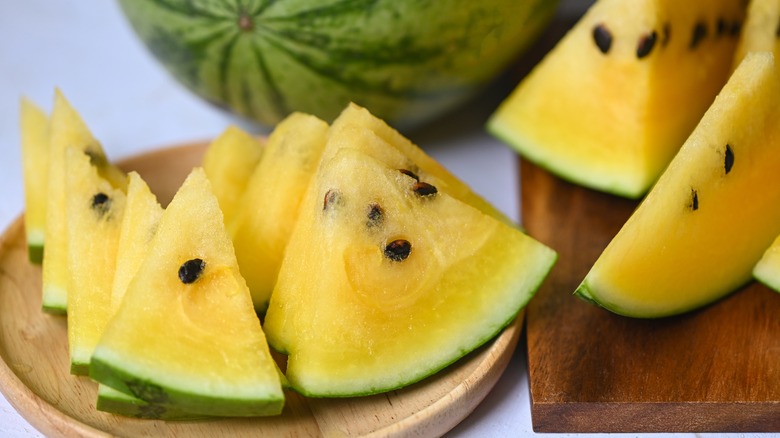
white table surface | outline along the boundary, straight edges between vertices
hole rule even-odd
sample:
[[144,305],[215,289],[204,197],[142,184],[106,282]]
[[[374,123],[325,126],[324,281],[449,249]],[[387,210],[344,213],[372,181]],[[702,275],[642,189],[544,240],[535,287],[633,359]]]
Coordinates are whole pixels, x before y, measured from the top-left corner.
[[[205,104],[175,83],[151,57],[136,39],[113,1],[39,0],[14,1],[4,0],[0,6],[0,167],[0,184],[3,188],[0,204],[0,230],[4,229],[23,211],[23,194],[19,144],[18,115],[19,98],[26,96],[50,111],[54,87],[60,87],[103,145],[112,160],[166,145],[213,138],[235,119]],[[511,217],[519,218],[516,158],[507,148],[484,133],[481,118],[488,114],[495,102],[486,100],[467,111],[462,111],[410,137]],[[451,432],[451,436],[509,437],[532,434],[528,381],[524,349],[519,348],[498,384],[474,413]],[[0,437],[32,437],[41,436],[0,394]],[[583,1],[565,1],[566,7],[581,8]],[[666,434],[672,436],[693,437],[701,434]]]

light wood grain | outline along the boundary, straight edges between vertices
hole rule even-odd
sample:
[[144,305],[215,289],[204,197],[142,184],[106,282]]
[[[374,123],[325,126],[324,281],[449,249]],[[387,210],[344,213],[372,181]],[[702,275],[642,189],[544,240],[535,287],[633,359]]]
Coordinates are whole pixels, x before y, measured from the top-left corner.
[[[12,405],[35,427],[48,436],[81,437],[117,436],[201,437],[284,436],[290,437],[325,436],[440,436],[462,421],[484,398],[503,372],[517,344],[522,324],[521,315],[495,339],[434,376],[404,389],[374,396],[342,399],[308,399],[289,392],[283,414],[277,417],[171,422],[127,418],[100,412],[95,409],[96,385],[88,379],[69,375],[69,367],[65,317],[44,314],[41,309],[41,270],[27,261],[23,222],[19,217],[0,238],[0,375],[0,389]],[[125,169],[137,170],[146,180],[163,204],[167,204],[191,168],[200,163],[205,144],[165,149],[126,160],[122,164]]]
[[529,233],[559,252],[559,261],[544,285],[527,309],[527,340],[534,430],[541,432],[715,432],[780,431],[780,295],[757,283],[752,283],[734,294],[706,308],[680,316],[656,320],[638,320],[619,316],[575,298],[572,294],[597,258],[636,206],[637,202],[618,198],[569,184],[526,162],[521,163],[523,222]]

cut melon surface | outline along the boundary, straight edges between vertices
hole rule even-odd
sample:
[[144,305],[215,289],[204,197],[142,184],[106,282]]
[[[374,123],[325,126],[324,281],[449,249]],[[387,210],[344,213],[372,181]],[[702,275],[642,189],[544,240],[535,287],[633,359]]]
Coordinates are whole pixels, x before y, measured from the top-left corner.
[[777,177],[780,166],[780,78],[771,52],[748,54],[658,182],[600,256],[576,292],[578,296],[594,302],[614,312],[634,317],[661,317],[685,312],[712,302],[736,290],[751,279],[752,269],[780,231],[780,187]]
[[46,215],[47,184],[49,136],[48,131],[49,117],[43,110],[28,99],[22,99],[20,103],[20,125],[25,207],[24,220],[29,260],[33,263],[40,264],[43,259],[43,255]]
[[276,365],[272,358],[246,284],[239,271],[231,241],[224,227],[221,211],[202,168],[196,168],[190,174],[165,210],[147,255],[129,286],[117,312],[106,328],[92,358],[89,375],[96,381],[154,405],[201,415],[221,416],[279,415],[285,402]]
[[673,0],[599,0],[545,57],[498,108],[488,121],[488,131],[514,148],[525,158],[563,178],[586,187],[636,199],[645,194],[677,152],[728,78],[744,13],[743,0],[722,0],[706,2],[684,2]]
[[231,125],[209,144],[204,156],[202,165],[211,183],[214,192],[220,204],[226,223],[237,214],[239,200],[243,193],[250,178],[261,158],[264,150],[262,142],[237,126]]
[[[351,103],[333,123],[328,131],[327,140],[316,170],[317,174],[334,157],[345,149],[359,151],[376,159],[395,169],[400,169],[422,180],[434,183],[438,190],[472,206],[510,226],[515,226],[504,214],[471,190],[468,186],[408,139],[364,108]],[[275,327],[269,333],[269,340],[276,351],[286,352],[290,336],[295,336],[295,330],[286,327],[288,319],[281,316],[278,308],[272,320]],[[294,300],[286,303],[285,314],[292,314],[303,311],[294,306],[306,306],[305,302]],[[313,183],[308,186],[304,199],[317,197],[312,191],[316,190]]]
[[238,261],[251,293],[255,307],[260,313],[265,311],[272,292],[290,233],[297,218],[300,201],[316,169],[327,138],[328,124],[315,116],[294,112],[278,124],[268,138],[263,156],[248,181],[244,192],[238,202],[242,206],[233,219],[228,221],[228,228],[233,240]]
[[294,390],[311,397],[341,397],[378,393],[405,386],[429,376],[491,339],[515,318],[540,285],[557,258],[554,252],[525,234],[435,188],[438,179],[423,180],[373,158],[355,149],[343,148],[321,168],[311,189],[303,203],[298,222],[292,234],[264,325],[270,344],[280,346],[289,354],[286,374]]
[[[325,163],[343,148],[352,148],[360,150],[379,159],[416,172],[429,174],[440,180],[441,188],[452,196],[510,225],[516,225],[508,217],[478,194],[473,191],[470,187],[401,133],[361,106],[351,102],[333,122],[326,147],[322,155],[321,163]],[[363,141],[354,141],[349,137],[353,134],[360,135]]]
[[164,210],[144,180],[138,173],[131,171],[128,175],[128,188],[125,209],[119,233],[116,255],[116,267],[111,287],[111,315],[116,313],[122,301],[130,282],[137,272],[149,249]]
[[45,311],[53,313],[63,313],[67,311],[69,273],[67,268],[68,238],[68,225],[66,221],[66,197],[65,152],[68,147],[76,147],[89,155],[92,163],[99,171],[102,177],[112,183],[116,187],[126,187],[125,176],[117,167],[109,163],[101,145],[94,137],[78,113],[59,90],[56,89],[50,123],[50,127],[45,235],[49,236],[47,240],[43,259],[42,274],[42,306]]
[[90,157],[80,149],[69,147],[65,153],[67,233],[68,237],[67,271],[69,275],[68,290],[69,290],[67,328],[71,367],[71,374],[87,375],[91,356],[106,325],[112,314],[111,297],[120,231],[122,226],[126,198],[124,193],[99,176],[96,167],[90,163]]

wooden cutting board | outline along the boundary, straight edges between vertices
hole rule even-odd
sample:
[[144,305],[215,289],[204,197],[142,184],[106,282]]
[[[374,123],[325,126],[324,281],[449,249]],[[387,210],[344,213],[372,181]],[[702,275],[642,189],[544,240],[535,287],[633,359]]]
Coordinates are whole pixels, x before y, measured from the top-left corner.
[[755,282],[713,305],[685,315],[655,320],[632,319],[616,315],[576,298],[572,294],[597,258],[631,213],[638,203],[572,185],[523,160],[521,166],[523,224],[530,234],[558,251],[560,259],[543,286],[527,308],[527,340],[533,427],[536,432],[715,432],[780,431],[780,295]]

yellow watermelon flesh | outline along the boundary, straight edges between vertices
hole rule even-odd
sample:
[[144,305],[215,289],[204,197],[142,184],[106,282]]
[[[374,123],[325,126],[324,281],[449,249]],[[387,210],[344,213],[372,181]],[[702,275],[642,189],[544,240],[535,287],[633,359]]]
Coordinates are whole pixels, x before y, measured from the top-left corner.
[[237,202],[240,207],[233,218],[226,218],[228,230],[233,240],[237,257],[242,274],[246,280],[256,309],[262,313],[267,308],[288,239],[296,220],[300,201],[316,169],[327,138],[328,124],[315,116],[299,113],[293,113],[278,124],[268,138],[263,156],[246,183],[244,192]]
[[49,118],[43,110],[27,99],[22,99],[20,106],[20,126],[23,169],[25,209],[24,218],[29,260],[34,263],[40,264],[43,259],[44,236],[46,218],[47,178],[49,138],[48,131]]
[[[390,159],[395,160],[394,165],[435,176],[441,183],[440,189],[454,197],[508,224],[514,225],[510,219],[483,198],[471,190],[471,188],[402,134],[361,106],[351,102],[333,122],[329,134],[328,143],[322,155],[321,163],[325,163],[344,147],[360,149],[380,160],[386,161]],[[353,141],[350,137],[355,131],[359,131],[363,142]],[[399,152],[406,163],[398,162]],[[371,134],[366,136],[366,131]]]
[[[329,161],[343,149],[352,149],[360,151],[396,169],[402,169],[426,181],[434,181],[438,190],[472,206],[506,224],[514,226],[508,218],[478,195],[472,191],[469,187],[400,133],[373,115],[367,109],[351,103],[333,123],[328,132],[326,145],[315,171],[319,172]],[[291,309],[297,304],[305,305],[301,301],[279,298],[287,303],[284,311],[278,308],[266,323],[274,329],[268,331],[269,340],[274,348],[279,351],[287,351],[288,336],[294,336],[295,331],[286,327],[288,318],[281,314],[293,314],[299,311]],[[310,184],[305,195],[308,198],[316,195],[309,192],[315,188]],[[275,290],[274,294],[285,293]]]
[[72,374],[87,375],[91,355],[111,315],[111,289],[115,271],[117,250],[126,201],[125,194],[98,175],[97,169],[90,162],[90,157],[81,150],[73,147],[66,149],[64,168],[66,175],[66,210],[68,227],[67,268],[69,282],[67,330]]
[[744,14],[743,0],[721,0],[706,2],[686,2],[674,0],[599,0],[545,58],[518,86],[489,119],[487,127],[491,133],[516,149],[525,158],[563,178],[588,187],[636,199],[646,193],[687,138],[728,78]]
[[372,158],[359,150],[343,147],[322,167],[304,200],[266,316],[265,327],[271,345],[281,339],[289,355],[286,374],[293,389],[309,396],[352,396],[386,391],[418,381],[451,363],[493,337],[514,318],[538,288],[554,262],[556,253],[520,231],[436,189],[438,178],[425,179]]
[[262,156],[263,150],[263,143],[235,125],[231,125],[219,136],[209,144],[204,156],[202,165],[210,181],[227,223],[235,216],[238,209],[238,202],[245,189],[250,178]]
[[652,190],[600,256],[575,293],[616,313],[638,317],[661,317],[681,313],[707,304],[732,292],[751,279],[751,271],[780,231],[780,185],[776,182],[780,165],[780,77],[771,53],[749,53]]
[[120,306],[129,284],[143,262],[157,229],[159,222],[164,210],[146,183],[138,173],[131,171],[128,175],[128,185],[125,210],[118,237],[116,261],[117,268],[112,281],[111,290],[111,315],[115,313]]
[[49,149],[45,235],[47,236],[42,269],[42,306],[45,311],[55,313],[63,313],[67,311],[68,280],[69,276],[67,269],[68,235],[66,217],[66,197],[65,152],[68,147],[77,147],[89,155],[92,163],[103,177],[115,187],[126,188],[125,176],[117,167],[109,163],[101,145],[94,137],[80,116],[60,91],[56,89],[50,124],[50,140]]
[[122,304],[106,328],[92,358],[89,375],[96,381],[161,408],[169,408],[195,415],[238,416],[275,415],[281,412],[284,401],[279,375],[251,300],[246,284],[239,271],[231,241],[224,227],[221,211],[203,170],[197,167],[184,182],[163,214],[147,255],[125,293]]

